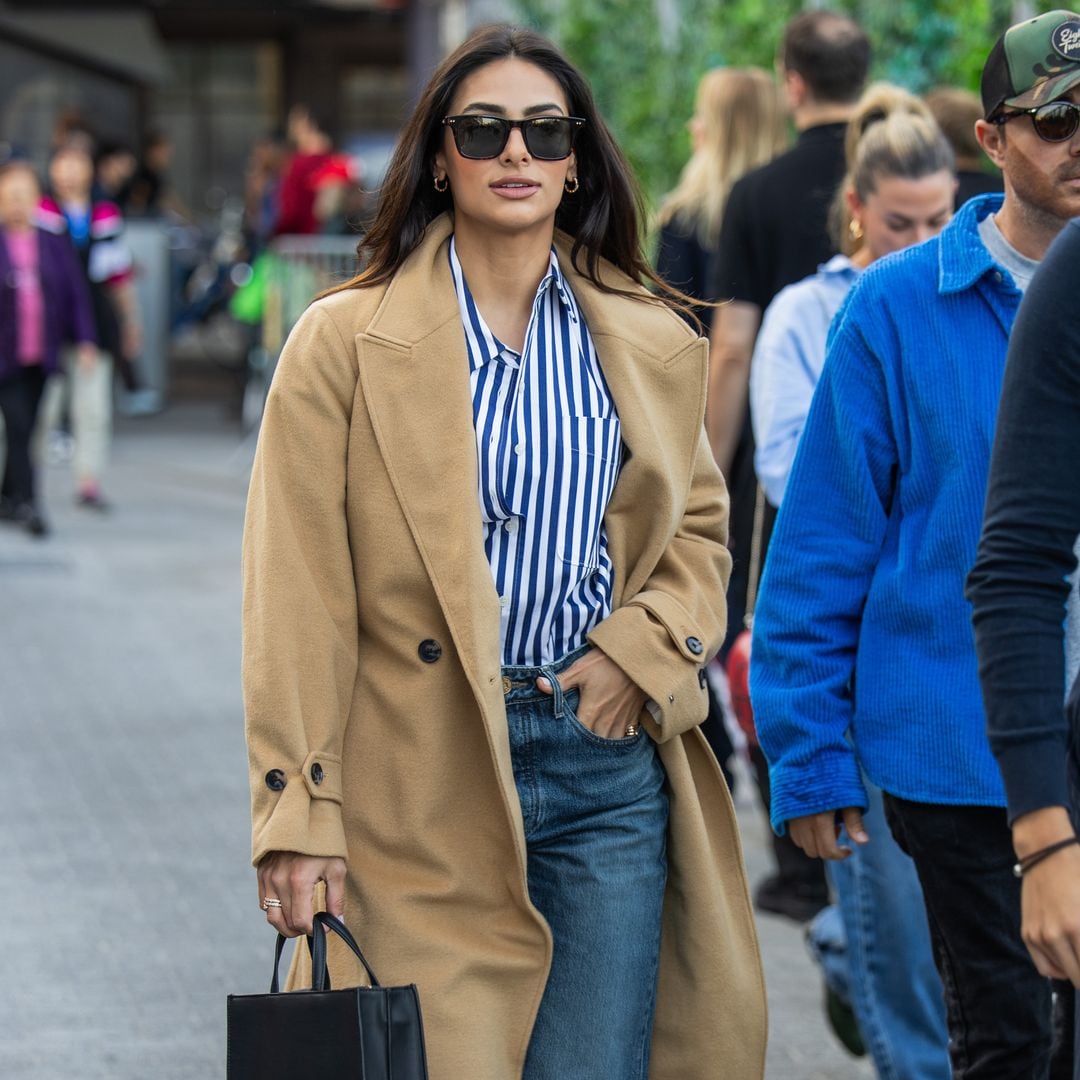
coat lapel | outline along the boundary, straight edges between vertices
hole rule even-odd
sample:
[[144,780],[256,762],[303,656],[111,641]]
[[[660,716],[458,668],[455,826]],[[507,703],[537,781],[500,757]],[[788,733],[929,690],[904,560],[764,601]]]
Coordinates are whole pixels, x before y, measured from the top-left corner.
[[451,232],[449,218],[433,221],[423,242],[394,279],[371,323],[358,339],[363,394],[390,477],[437,594],[463,664],[475,687],[488,686],[499,673],[499,604],[483,545],[477,488],[478,474],[466,345],[449,266],[446,242]]

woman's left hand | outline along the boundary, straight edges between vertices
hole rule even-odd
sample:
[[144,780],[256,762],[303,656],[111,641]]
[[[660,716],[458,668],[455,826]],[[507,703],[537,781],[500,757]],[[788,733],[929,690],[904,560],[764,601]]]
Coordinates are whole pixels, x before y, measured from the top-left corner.
[[[637,724],[648,696],[604,653],[594,647],[558,676],[563,693],[575,688],[580,690],[580,699],[576,714],[579,721],[601,738],[618,739],[625,737],[627,727]],[[544,693],[553,694],[553,689],[546,678],[538,678],[537,687]]]

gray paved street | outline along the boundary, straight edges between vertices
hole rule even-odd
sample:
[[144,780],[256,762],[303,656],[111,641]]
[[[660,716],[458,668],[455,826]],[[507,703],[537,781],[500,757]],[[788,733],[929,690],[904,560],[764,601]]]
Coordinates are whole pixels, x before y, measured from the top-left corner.
[[[185,406],[156,419],[120,424],[107,490],[115,510],[102,518],[72,506],[66,467],[49,469],[46,500],[55,535],[39,543],[6,526],[0,533],[0,744],[4,752],[0,800],[0,863],[4,911],[0,933],[0,1079],[13,1080],[202,1080],[223,1077],[225,994],[261,991],[267,985],[273,938],[256,907],[255,881],[248,865],[247,781],[239,687],[239,539],[249,454],[224,414],[207,406]],[[856,1080],[874,1075],[870,1067],[847,1056],[824,1027],[819,978],[806,955],[799,926],[765,917],[760,926],[768,976],[772,1034],[768,1076],[777,1080]],[[740,802],[752,878],[766,872],[764,826],[744,787]]]

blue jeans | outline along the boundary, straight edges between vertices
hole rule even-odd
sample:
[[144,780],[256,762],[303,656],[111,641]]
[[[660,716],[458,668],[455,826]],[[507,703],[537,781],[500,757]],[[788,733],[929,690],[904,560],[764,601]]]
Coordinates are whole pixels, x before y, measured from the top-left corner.
[[[582,725],[575,715],[578,690],[561,691],[556,675],[585,652],[584,648],[544,668],[508,667],[503,670],[510,748],[527,843],[529,895],[550,926],[554,944],[551,970],[529,1045],[523,1080],[647,1080],[656,990],[663,899],[667,873],[666,842],[668,811],[666,777],[653,740],[643,732],[628,738],[604,739]],[[534,680],[542,674],[552,681],[553,696],[537,691]]]
[[944,994],[935,964],[921,887],[914,863],[900,848],[887,825],[881,791],[863,777],[869,800],[867,828],[872,840],[862,848],[845,838],[841,840],[853,849],[847,860],[828,864],[838,898],[846,935],[850,999],[865,1042],[881,1080],[947,1080],[951,1075]]

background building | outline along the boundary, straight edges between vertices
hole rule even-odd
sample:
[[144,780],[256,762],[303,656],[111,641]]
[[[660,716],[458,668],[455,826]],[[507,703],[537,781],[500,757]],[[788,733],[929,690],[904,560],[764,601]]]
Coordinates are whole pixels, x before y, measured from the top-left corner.
[[0,140],[44,166],[56,125],[68,114],[80,117],[101,139],[124,141],[138,153],[149,130],[162,130],[175,144],[171,181],[178,196],[197,213],[240,190],[248,150],[255,139],[281,128],[289,105],[303,101],[323,120],[339,146],[376,135],[394,136],[416,89],[442,54],[478,22],[506,15],[504,4],[429,0],[274,0],[111,0],[0,0]]

